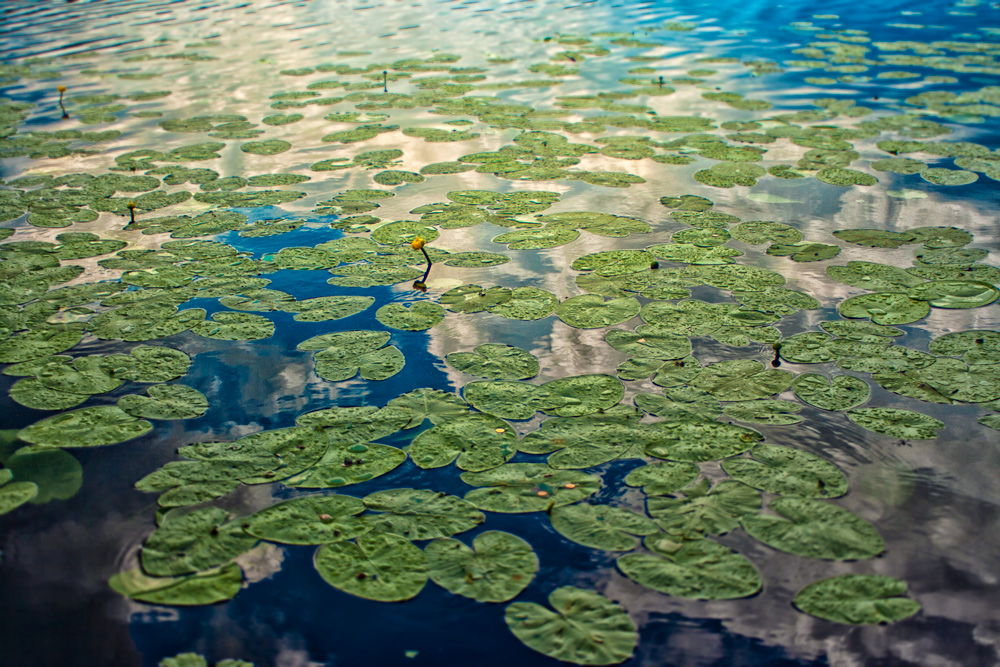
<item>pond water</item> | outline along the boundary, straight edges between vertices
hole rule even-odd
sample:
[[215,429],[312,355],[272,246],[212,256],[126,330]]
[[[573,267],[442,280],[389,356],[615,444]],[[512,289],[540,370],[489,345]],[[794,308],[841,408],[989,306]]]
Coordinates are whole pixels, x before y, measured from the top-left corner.
[[0,654],[5,665],[367,665],[902,665],[992,665],[1000,662],[1000,263],[1000,4],[973,0],[945,3],[750,2],[252,1],[95,0],[66,3],[10,0],[2,5],[0,83],[0,363],[0,551]]

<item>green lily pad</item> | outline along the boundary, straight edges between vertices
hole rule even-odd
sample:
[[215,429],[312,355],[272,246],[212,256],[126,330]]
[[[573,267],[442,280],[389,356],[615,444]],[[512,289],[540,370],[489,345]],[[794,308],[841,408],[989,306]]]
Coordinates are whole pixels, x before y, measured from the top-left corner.
[[714,421],[705,421],[688,418],[683,421],[657,422],[651,426],[657,430],[661,440],[646,447],[646,454],[653,457],[686,462],[699,462],[717,460],[736,455],[748,450],[757,442],[763,439],[762,435],[755,430]]
[[496,266],[510,262],[510,257],[499,253],[479,252],[464,252],[462,253],[452,253],[444,263],[449,266],[468,268],[478,268]]
[[833,185],[842,187],[859,186],[870,186],[875,184],[879,181],[875,177],[860,171],[838,167],[827,167],[819,170],[816,174],[817,180]]
[[548,460],[549,466],[555,469],[581,469],[596,466],[622,456],[641,456],[646,445],[657,437],[636,421],[637,413],[624,416],[602,414],[546,419],[540,428],[527,434],[518,446],[520,451],[532,454],[552,454]]
[[406,452],[390,446],[376,443],[363,444],[359,443],[351,445],[332,445],[317,463],[304,472],[281,481],[284,485],[299,488],[337,488],[348,485],[361,483],[373,479],[389,472],[401,465],[407,458]]
[[401,351],[394,346],[384,348],[354,356],[347,354],[344,348],[329,348],[315,353],[317,375],[331,382],[338,382],[350,379],[357,375],[366,380],[377,381],[388,379],[401,371],[405,364],[405,359]]
[[206,507],[179,514],[177,509],[167,514],[160,525],[147,539],[140,554],[143,571],[154,576],[175,576],[198,572],[223,565],[254,546],[258,538],[245,534],[238,523],[226,523],[226,511],[216,507]]
[[742,401],[726,404],[725,413],[738,421],[761,424],[786,425],[801,423],[802,419],[796,414],[801,410],[801,406],[794,402],[770,399],[760,399],[748,401]]
[[368,599],[387,602],[407,600],[416,596],[423,588],[428,578],[428,564],[424,553],[409,541],[395,534],[373,532],[357,537],[357,544],[350,542],[340,542],[324,545],[317,550],[314,560],[316,569],[327,583],[349,594]]
[[722,467],[725,472],[738,481],[758,489],[775,494],[811,498],[831,498],[845,495],[848,489],[846,477],[835,465],[810,453],[787,447],[757,444],[751,452],[755,459],[733,458],[723,461]]
[[556,315],[564,322],[570,326],[583,329],[603,327],[621,323],[638,315],[640,304],[633,297],[613,298],[606,300],[602,296],[594,294],[585,294],[567,299],[559,304],[556,309]]
[[453,288],[442,294],[439,300],[452,312],[477,313],[504,304],[510,301],[512,297],[512,291],[508,288],[497,286],[486,288],[477,285],[469,284]]
[[994,285],[982,281],[970,280],[933,280],[909,288],[906,295],[912,299],[929,302],[932,307],[959,309],[980,307],[995,302],[1000,295],[1000,291]]
[[471,549],[457,539],[439,538],[428,544],[424,549],[429,565],[431,579],[451,593],[483,602],[503,602],[512,599],[528,586],[538,569],[539,562],[529,543],[514,535],[499,531],[487,531],[476,536]]
[[349,540],[368,531],[370,527],[356,516],[365,511],[365,505],[360,499],[349,496],[333,495],[312,495],[298,497],[265,508],[241,520],[243,530],[260,539],[286,544],[317,545]]
[[853,376],[847,375],[836,376],[829,381],[824,375],[810,373],[797,376],[793,381],[792,389],[796,396],[804,402],[824,410],[847,410],[862,404],[867,401],[870,394],[870,388],[866,382]]
[[800,242],[803,238],[802,234],[794,228],[782,223],[767,221],[753,221],[741,223],[729,231],[734,239],[753,245],[757,245],[769,242],[781,244],[795,244]]
[[221,568],[179,577],[150,577],[138,569],[127,570],[113,575],[109,581],[111,588],[120,594],[135,600],[152,604],[175,606],[192,606],[213,604],[231,599],[242,589],[243,582],[242,573],[238,565],[231,563]]
[[519,287],[512,290],[510,300],[487,308],[488,312],[510,319],[523,320],[528,321],[541,319],[551,314],[559,303],[558,298],[550,292],[533,287]]
[[193,332],[203,337],[224,340],[258,340],[268,338],[274,334],[275,326],[273,322],[261,316],[248,313],[217,312],[212,315],[212,320],[206,320],[192,327]]
[[96,406],[63,413],[42,420],[25,428],[18,432],[18,438],[35,445],[57,447],[91,447],[119,443],[142,435],[152,429],[152,423],[131,416],[115,406]]
[[627,355],[649,359],[675,360],[685,358],[691,354],[691,343],[688,337],[665,331],[660,330],[653,326],[644,325],[637,328],[635,332],[615,329],[608,331],[605,335],[605,340],[615,349]]
[[389,401],[386,407],[408,417],[408,422],[403,424],[403,428],[413,428],[422,424],[426,418],[436,425],[469,413],[468,406],[456,395],[435,389],[421,388],[401,395]]
[[921,610],[921,605],[916,601],[906,597],[907,587],[906,582],[884,575],[868,575],[846,574],[819,580],[808,585],[796,593],[793,603],[799,610],[811,615],[838,623],[854,625],[870,625],[892,623],[908,618]]
[[895,325],[912,323],[921,319],[929,314],[930,308],[927,302],[911,299],[905,294],[893,292],[877,292],[869,294],[864,294],[849,298],[841,303],[838,308],[839,313],[846,318],[870,318],[872,322],[885,325]]
[[846,242],[867,247],[880,248],[896,248],[916,241],[915,236],[909,233],[896,232],[874,229],[847,229],[834,231],[833,235]]
[[380,491],[366,496],[363,501],[369,509],[379,513],[364,516],[365,522],[372,526],[373,530],[396,534],[411,540],[422,540],[446,537],[472,529],[486,520],[484,515],[468,502],[457,497],[433,491],[407,488]]
[[206,413],[209,407],[208,399],[199,390],[183,385],[155,385],[147,389],[148,396],[144,396],[132,394],[121,397],[118,401],[118,407],[128,414],[138,418],[167,420],[196,418]]
[[10,398],[17,403],[26,407],[39,410],[64,410],[74,407],[87,400],[91,396],[87,394],[72,393],[48,387],[36,378],[23,378],[12,385],[9,392]]
[[37,486],[37,492],[31,500],[32,504],[42,504],[54,499],[65,500],[74,496],[82,486],[82,467],[74,456],[62,450],[33,446],[18,448],[10,457],[5,460],[6,469],[19,482],[29,482]]
[[447,354],[444,361],[457,370],[481,377],[494,379],[519,380],[530,378],[538,374],[540,366],[537,359],[528,352],[514,346],[495,344],[485,344],[476,348],[474,352],[458,352]]
[[290,312],[296,313],[294,320],[302,322],[315,322],[342,319],[366,310],[375,301],[374,297],[364,296],[328,296],[281,304],[281,309]]
[[[707,392],[688,386],[664,387],[662,394],[638,393],[633,398],[634,403],[642,410],[656,416],[678,421],[713,421],[721,414],[722,410],[719,400]],[[691,376],[697,375],[697,370]]]
[[931,249],[915,253],[915,259],[919,264],[933,266],[951,266],[964,268],[987,257],[988,251],[983,248],[960,248],[951,248]]
[[640,585],[669,595],[691,599],[712,600],[734,599],[750,596],[759,591],[762,585],[760,575],[749,560],[724,546],[710,540],[677,543],[661,536],[654,535],[646,538],[645,544],[654,554],[631,554],[618,558],[617,564],[622,573]]
[[579,238],[579,231],[559,226],[548,225],[538,228],[518,230],[502,234],[492,239],[494,243],[507,244],[510,249],[521,250],[547,249],[567,244]]
[[877,530],[868,522],[847,510],[822,500],[790,497],[781,497],[770,502],[770,509],[778,515],[750,514],[743,516],[740,520],[744,528],[750,536],[776,549],[801,556],[831,560],[858,560],[872,558],[883,552],[885,545]]
[[983,352],[1000,351],[1000,332],[988,330],[973,330],[950,333],[940,336],[932,340],[929,345],[930,352],[939,355],[957,356]]
[[73,347],[82,340],[83,332],[79,328],[71,327],[42,327],[18,334],[0,342],[0,362],[7,363],[16,363],[60,353]]
[[660,527],[670,536],[689,540],[701,539],[707,534],[719,535],[730,531],[739,526],[739,517],[758,511],[761,504],[761,497],[758,491],[739,482],[730,480],[724,481],[712,488],[708,479],[703,479],[696,484],[679,491],[683,498],[674,498],[663,496],[651,496],[647,498],[648,512]]
[[790,372],[776,369],[764,369],[763,363],[744,359],[718,362],[705,367],[690,383],[693,387],[705,390],[722,401],[742,401],[766,398],[783,391],[791,385],[794,374]]
[[386,224],[375,229],[370,236],[372,240],[385,245],[392,245],[409,244],[418,237],[423,238],[427,243],[438,238],[439,232],[435,228],[418,221],[400,221]]
[[429,329],[442,321],[445,315],[445,308],[435,303],[423,301],[410,304],[396,303],[387,304],[378,309],[375,316],[378,321],[388,327],[408,331],[423,331]]
[[551,509],[550,517],[554,529],[568,539],[591,548],[612,551],[627,551],[637,547],[636,535],[643,536],[658,532],[657,525],[651,520],[627,509],[603,505],[590,505],[583,502]]
[[536,603],[514,603],[507,607],[504,620],[516,637],[531,649],[558,660],[583,665],[609,665],[621,663],[631,657],[638,637],[634,623],[619,605],[594,592],[568,586],[554,590],[548,597],[552,610]]
[[958,186],[970,184],[978,180],[978,174],[972,171],[950,169],[944,168],[928,168],[920,171],[920,176],[925,180],[936,185],[947,186]]
[[517,435],[513,428],[502,420],[487,414],[471,414],[454,418],[431,428],[417,436],[410,447],[411,460],[420,468],[435,468],[448,465],[457,459],[457,466],[461,469],[477,472],[494,468],[510,460],[517,452]]
[[601,485],[598,477],[574,470],[554,470],[545,464],[529,463],[508,463],[502,466],[483,472],[466,472],[461,475],[462,481],[470,485],[484,487],[472,490],[465,495],[465,499],[481,510],[505,513],[539,512],[577,502],[597,492]]
[[826,268],[826,272],[829,277],[839,282],[856,287],[872,290],[887,291],[899,291],[908,287],[920,284],[921,280],[897,267],[878,263],[855,261],[851,261],[845,266],[830,266]]
[[932,388],[949,399],[957,401],[981,403],[991,401],[1000,398],[1000,367],[995,363],[978,364],[970,366],[964,361],[956,359],[942,358],[925,367],[906,370],[907,375]]
[[672,494],[695,481],[700,473],[698,468],[694,463],[660,462],[639,467],[629,473],[624,480],[627,485],[642,487],[642,492],[649,496]]
[[775,243],[768,247],[766,251],[768,255],[782,256],[786,256],[797,262],[804,262],[823,261],[836,256],[840,253],[840,248],[832,245],[817,243],[779,244]]
[[18,481],[16,482],[8,482],[0,486],[0,515],[8,513],[28,502],[34,499],[38,493],[38,488],[35,483],[26,481]]
[[921,413],[906,410],[886,408],[866,408],[847,411],[847,415],[850,420],[867,429],[881,434],[904,439],[933,439],[937,436],[937,432],[945,426],[938,420]]

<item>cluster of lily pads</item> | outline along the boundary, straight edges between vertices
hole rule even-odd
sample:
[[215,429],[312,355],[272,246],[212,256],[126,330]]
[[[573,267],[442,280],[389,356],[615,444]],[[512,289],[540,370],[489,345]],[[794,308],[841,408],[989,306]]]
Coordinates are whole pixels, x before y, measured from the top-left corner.
[[[825,268],[830,279],[865,291],[839,303],[840,319],[821,322],[820,330],[784,336],[775,324],[801,310],[819,309],[820,300],[787,287],[781,273],[739,262],[744,247],[769,243],[766,253],[799,262],[830,261],[842,248],[829,238],[807,241],[793,225],[721,213],[707,197],[689,194],[660,199],[680,228],[665,243],[585,254],[570,264],[582,294],[563,299],[541,288],[468,283],[406,302],[379,303],[373,316],[386,330],[342,328],[302,340],[297,349],[312,353],[316,376],[329,383],[387,380],[407,364],[393,336],[430,330],[447,318],[494,317],[516,322],[551,318],[575,329],[604,329],[604,341],[625,359],[612,371],[538,381],[540,361],[527,350],[493,343],[450,354],[443,360],[463,382],[456,392],[419,388],[377,406],[336,406],[300,414],[294,427],[259,431],[228,442],[197,442],[135,485],[158,495],[157,525],[131,567],[111,577],[113,589],[150,605],[203,605],[229,600],[245,586],[239,558],[261,542],[315,547],[314,566],[325,582],[346,593],[381,602],[412,599],[429,583],[484,603],[508,603],[504,619],[517,639],[548,656],[579,664],[616,664],[630,657],[639,634],[623,607],[595,592],[568,586],[551,591],[550,606],[514,601],[539,571],[539,558],[528,541],[490,529],[464,541],[454,536],[481,527],[492,513],[540,513],[568,541],[614,555],[619,572],[638,584],[667,595],[700,600],[740,599],[760,592],[764,581],[751,561],[713,538],[738,530],[778,552],[830,561],[865,561],[886,548],[875,526],[833,502],[848,492],[847,478],[832,462],[793,447],[768,444],[752,425],[798,425],[803,406],[836,413],[877,434],[902,440],[933,439],[944,423],[916,411],[864,406],[873,383],[907,398],[985,407],[980,423],[1000,430],[1000,332],[972,330],[939,335],[924,352],[893,342],[933,309],[976,308],[996,302],[1000,273],[965,230],[934,225],[907,230],[841,229],[835,241],[873,248],[915,247],[912,267],[857,261]],[[663,45],[629,33],[554,36],[559,52],[525,69],[550,79],[500,80],[491,69],[511,62],[495,56],[479,67],[458,67],[459,56],[444,53],[386,63],[309,65],[280,72],[302,86],[272,95],[257,124],[244,114],[181,115],[132,109],[132,118],[161,117],[157,131],[203,139],[171,150],[140,149],[118,154],[105,173],[30,173],[0,184],[0,220],[43,229],[87,225],[107,214],[129,217],[122,230],[157,239],[153,249],[79,230],[43,242],[8,226],[0,236],[0,356],[14,401],[30,409],[60,411],[17,432],[0,449],[0,511],[72,496],[80,486],[80,464],[63,449],[117,444],[150,433],[156,421],[197,418],[211,407],[199,390],[179,383],[193,361],[186,353],[151,341],[185,333],[219,341],[254,341],[272,337],[278,312],[304,323],[347,319],[377,305],[374,295],[346,294],[300,299],[262,277],[278,271],[327,271],[334,287],[360,290],[408,283],[424,275],[426,258],[451,267],[485,269],[512,261],[507,253],[446,250],[447,230],[494,224],[507,251],[544,251],[588,236],[618,238],[657,232],[662,223],[599,211],[556,210],[560,193],[536,189],[457,190],[408,210],[413,219],[385,221],[378,210],[428,180],[475,172],[507,181],[573,181],[616,189],[646,182],[633,171],[691,166],[694,181],[713,188],[752,187],[762,178],[815,179],[838,187],[873,186],[877,176],[854,168],[868,139],[883,153],[869,168],[946,187],[1000,178],[998,151],[970,142],[925,141],[952,131],[924,113],[950,121],[1000,115],[1000,94],[994,86],[961,95],[933,90],[905,100],[921,112],[885,115],[846,99],[817,98],[810,109],[778,113],[769,102],[704,85],[716,70],[692,70],[687,77],[656,77],[658,56],[629,52]],[[802,588],[790,602],[806,613],[843,624],[901,621],[921,609],[898,578],[858,573],[825,578]],[[886,56],[874,62],[861,31],[833,30],[785,65],[852,75],[886,63],[982,72],[996,69],[994,49],[971,56]],[[98,154],[122,136],[120,130],[21,131],[33,104],[1,101],[0,158],[46,160]],[[295,234],[307,223],[298,217],[251,220],[243,209],[291,205],[312,195],[287,187],[332,178],[337,191],[309,204],[336,239],[256,255],[210,237],[233,232],[246,239]],[[293,172],[224,176],[211,167],[234,140],[249,161],[292,152],[291,134],[314,105],[323,108],[329,157]],[[585,72],[588,59],[622,55],[632,66],[616,91],[554,97],[552,108],[510,102],[497,92],[552,88]],[[330,493],[375,479],[406,465],[452,471],[470,488],[460,497],[421,487]],[[121,122],[131,103],[156,102],[169,91],[69,96],[69,117],[85,126]],[[704,100],[747,115],[724,123],[696,115],[660,115],[650,105],[677,86],[702,86]],[[455,160],[418,165],[400,148],[354,149],[397,133],[430,143],[476,142]],[[644,509],[597,503],[601,467],[614,460],[635,463],[623,483],[642,492]],[[276,484],[282,501],[245,516],[232,516],[213,502],[245,485]],[[772,345],[776,355],[771,367],[747,357],[702,364],[695,352],[708,339],[725,346]],[[66,355],[88,337],[121,343],[121,353]],[[394,122],[413,108],[443,119],[434,128]],[[767,164],[768,147],[803,148],[794,164]],[[96,398],[128,382],[150,385],[111,404]],[[121,279],[88,282],[80,259],[95,262]],[[372,187],[342,190],[343,174],[371,175]],[[758,76],[783,71],[775,62],[742,62]],[[164,667],[205,665],[200,655],[164,659]],[[181,307],[193,298],[218,300],[220,311]],[[882,51],[922,50],[920,43],[874,43]],[[199,213],[163,215],[158,211],[193,201]],[[916,154],[952,159],[957,169],[925,164]],[[727,479],[712,481],[700,464],[718,462]],[[37,62],[9,75],[47,78]],[[817,364],[822,372],[794,373],[782,364]],[[216,57],[182,52],[173,59],[193,64]],[[735,59],[706,57],[701,66],[739,64]],[[934,44],[939,52],[969,50],[958,42]],[[714,301],[692,298],[692,289],[716,291]],[[687,33],[693,26],[670,23],[658,30]],[[426,256],[410,243],[428,241]],[[130,71],[124,81],[150,78]]]

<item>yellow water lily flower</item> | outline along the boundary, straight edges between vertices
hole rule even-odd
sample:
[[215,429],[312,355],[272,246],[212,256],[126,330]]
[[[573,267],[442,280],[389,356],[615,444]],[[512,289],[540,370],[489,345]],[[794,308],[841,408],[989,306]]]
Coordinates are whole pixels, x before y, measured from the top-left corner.
[[417,250],[421,249],[425,246],[425,241],[422,237],[418,236],[410,243],[411,249]]

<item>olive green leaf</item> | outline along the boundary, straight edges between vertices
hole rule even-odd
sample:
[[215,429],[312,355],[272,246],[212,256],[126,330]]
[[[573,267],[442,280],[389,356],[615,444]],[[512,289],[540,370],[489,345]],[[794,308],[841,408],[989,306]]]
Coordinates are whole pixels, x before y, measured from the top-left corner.
[[470,485],[484,487],[472,490],[464,498],[482,510],[505,513],[520,513],[546,511],[550,508],[574,503],[596,493],[600,487],[600,478],[574,470],[554,470],[546,464],[528,463],[509,463],[485,472],[466,472],[461,475],[462,481]]
[[767,221],[751,221],[741,223],[730,230],[733,238],[751,245],[758,245],[769,242],[788,245],[799,243],[803,238],[802,234],[794,228],[782,223]]
[[933,280],[911,287],[907,291],[907,296],[912,299],[929,302],[932,307],[957,309],[974,308],[987,305],[997,300],[1000,295],[1000,291],[993,285],[987,282],[972,280]]
[[188,419],[198,417],[206,413],[210,405],[206,396],[196,389],[182,385],[155,385],[147,389],[148,396],[132,394],[122,396],[118,401],[118,407],[133,417],[148,419]]
[[770,397],[785,390],[791,385],[794,374],[788,371],[776,369],[765,369],[761,362],[743,359],[718,362],[705,367],[689,384],[694,387],[705,390],[722,401],[743,401]]
[[152,423],[131,416],[116,406],[96,406],[63,413],[44,419],[21,430],[17,437],[26,442],[40,446],[61,447],[91,447],[119,443],[142,435],[152,429]]
[[553,590],[548,599],[552,610],[536,603],[513,603],[506,608],[505,621],[516,637],[531,649],[561,661],[584,665],[611,665],[623,662],[631,656],[638,637],[634,623],[619,605],[592,591],[567,586]]
[[453,418],[419,434],[414,440],[409,451],[412,460],[419,467],[424,469],[441,467],[456,461],[460,470],[481,471],[494,468],[510,460],[517,452],[517,435],[513,428],[502,420],[488,414],[471,414]]
[[537,320],[548,316],[554,311],[559,302],[557,297],[550,292],[533,287],[519,287],[512,290],[510,301],[486,308],[488,312],[510,319],[523,320]]
[[937,431],[944,428],[944,424],[938,420],[921,413],[906,410],[887,408],[861,408],[847,411],[847,416],[853,422],[871,431],[885,435],[905,439],[934,439],[937,435]]
[[410,304],[396,303],[386,304],[378,309],[375,316],[378,321],[388,327],[408,331],[421,331],[429,329],[442,321],[445,315],[445,309],[436,303],[421,301]]
[[34,499],[38,493],[38,488],[35,483],[27,481],[8,482],[0,486],[0,515],[8,513],[20,506]]
[[503,602],[514,598],[529,585],[539,566],[538,560],[529,543],[512,534],[499,531],[487,531],[476,536],[471,549],[457,539],[439,538],[428,544],[424,550],[428,561],[431,579],[451,593],[474,599],[481,602]]
[[356,542],[338,542],[324,545],[317,550],[314,559],[314,566],[325,581],[336,588],[352,595],[368,599],[387,602],[406,600],[416,596],[423,588],[428,578],[428,566],[426,557],[422,551],[405,538],[389,533],[372,532],[358,537]]
[[279,543],[308,545],[323,544],[352,539],[370,530],[369,526],[356,516],[365,510],[365,505],[360,499],[349,496],[335,495],[311,495],[298,497],[265,508],[241,520],[243,530],[258,538]]
[[677,543],[660,535],[652,535],[643,541],[653,554],[631,554],[620,557],[617,561],[618,568],[628,577],[639,584],[665,594],[691,599],[713,600],[732,599],[750,596],[759,591],[762,585],[760,575],[749,560],[722,545],[707,539]]
[[337,488],[348,485],[362,483],[387,473],[401,465],[407,459],[406,452],[387,445],[375,443],[364,444],[360,443],[350,445],[332,445],[317,463],[305,471],[290,478],[282,480],[282,484],[297,488]]
[[862,404],[867,401],[870,394],[870,388],[865,381],[850,375],[837,376],[829,380],[824,375],[810,373],[797,376],[793,381],[792,389],[796,396],[804,402],[824,410],[847,410]]
[[765,250],[768,255],[781,256],[786,256],[797,262],[810,262],[827,260],[840,254],[840,247],[832,245],[817,243],[780,244],[774,243]]
[[662,394],[642,393],[637,394],[632,398],[636,406],[652,415],[673,420],[704,421],[710,421],[716,419],[722,411],[720,403],[715,397],[702,390],[687,386],[665,387]]
[[152,604],[175,606],[192,606],[213,604],[231,599],[242,589],[243,581],[241,569],[236,564],[231,563],[221,568],[179,577],[150,577],[137,568],[114,574],[109,581],[110,587],[120,594],[135,600]]
[[388,379],[401,371],[405,364],[405,359],[401,351],[393,345],[388,347],[365,353],[355,357],[345,357],[341,349],[332,348],[315,353],[317,375],[331,382],[337,382],[353,378],[357,373],[365,380],[375,381]]
[[697,421],[692,418],[682,421],[669,421],[650,423],[649,428],[656,431],[660,439],[646,447],[646,455],[670,460],[688,462],[699,462],[717,460],[739,454],[750,449],[754,443],[763,439],[762,435],[755,430],[715,421]]
[[812,583],[797,592],[793,601],[795,607],[807,614],[835,622],[853,625],[870,625],[891,623],[908,618],[921,610],[921,604],[905,596],[908,587],[904,581],[883,575],[869,575],[847,574],[823,579]]
[[48,387],[36,378],[23,378],[12,385],[9,391],[10,399],[23,406],[39,410],[65,410],[76,406],[88,399],[91,395],[67,392]]
[[826,271],[827,276],[839,282],[852,286],[870,290],[887,291],[900,291],[920,283],[920,279],[898,267],[871,262],[857,261],[849,261],[846,266],[827,266]]
[[910,233],[873,229],[845,229],[832,232],[834,236],[843,241],[853,244],[876,248],[896,248],[916,241],[916,237]]
[[212,315],[212,319],[201,322],[192,327],[193,332],[204,337],[223,340],[258,340],[268,338],[274,334],[275,326],[273,322],[264,317],[249,313],[217,312]]
[[510,289],[498,286],[484,288],[478,285],[469,284],[453,288],[442,294],[439,300],[452,312],[459,312],[472,313],[481,312],[506,303],[510,301],[513,293]]
[[553,528],[568,539],[584,546],[610,551],[627,551],[637,547],[636,535],[643,536],[658,532],[657,525],[651,520],[630,510],[618,507],[579,503],[553,508],[549,514]]
[[803,420],[797,414],[802,409],[799,404],[789,401],[770,399],[759,399],[750,401],[741,401],[727,404],[724,409],[725,413],[738,421],[761,424],[786,425],[799,423]]
[[446,537],[472,529],[485,520],[484,515],[468,502],[457,497],[433,491],[408,488],[400,488],[376,492],[365,497],[364,502],[369,509],[379,513],[364,515],[363,520],[375,530],[399,535],[411,540],[420,540]]
[[220,566],[253,547],[258,539],[245,533],[237,522],[226,523],[226,511],[216,507],[204,507],[187,513],[175,514],[181,510],[174,510],[166,514],[161,524],[147,539],[140,554],[143,571],[154,576],[174,576],[198,572]]
[[629,473],[625,478],[625,483],[630,486],[641,486],[643,493],[650,496],[672,494],[695,481],[699,474],[698,467],[694,463],[660,462],[639,467]]
[[79,490],[82,484],[82,466],[73,455],[62,450],[35,446],[20,447],[8,458],[4,459],[5,469],[19,482],[29,482],[37,486],[37,492],[31,500],[32,504],[42,504],[54,499],[64,500],[73,497]]
[[460,371],[485,378],[511,380],[520,380],[534,377],[539,371],[539,364],[537,359],[527,351],[512,346],[499,344],[485,344],[477,347],[474,352],[456,352],[447,354],[445,358],[446,363]]
[[843,473],[833,464],[812,454],[789,447],[758,444],[751,451],[753,459],[738,457],[722,461],[722,469],[736,480],[753,487],[770,493],[803,497],[833,498],[847,494],[847,481]]
[[617,329],[609,330],[605,335],[605,340],[615,349],[627,355],[649,359],[658,359],[673,360],[685,358],[691,354],[691,343],[688,337],[662,330],[650,325],[642,325],[633,332]]
[[846,510],[823,500],[789,497],[781,497],[772,501],[769,508],[778,515],[748,514],[739,519],[750,536],[776,549],[801,556],[831,560],[856,560],[872,558],[882,553],[885,547],[883,540],[875,528],[865,520]]
[[296,313],[294,320],[302,322],[315,322],[342,319],[361,312],[371,306],[375,301],[374,297],[362,296],[328,296],[280,304],[283,311]]
[[910,299],[906,294],[893,292],[876,292],[876,293],[857,295],[842,302],[837,309],[844,318],[870,318],[872,322],[885,325],[895,325],[912,323],[919,320],[928,315],[930,308],[927,302]]
[[467,405],[456,395],[435,389],[421,388],[401,395],[389,401],[386,408],[397,411],[408,417],[409,421],[404,423],[403,428],[412,428],[420,425],[426,418],[436,425],[469,413]]
[[729,480],[724,481],[712,488],[708,479],[702,479],[697,484],[678,491],[684,498],[675,498],[663,496],[650,496],[647,500],[649,514],[668,535],[681,539],[701,539],[707,534],[721,534],[729,532],[738,526],[740,517],[758,510],[761,504],[760,492],[740,482]]

